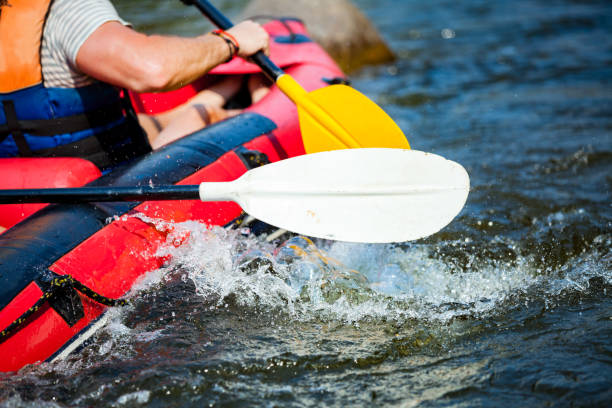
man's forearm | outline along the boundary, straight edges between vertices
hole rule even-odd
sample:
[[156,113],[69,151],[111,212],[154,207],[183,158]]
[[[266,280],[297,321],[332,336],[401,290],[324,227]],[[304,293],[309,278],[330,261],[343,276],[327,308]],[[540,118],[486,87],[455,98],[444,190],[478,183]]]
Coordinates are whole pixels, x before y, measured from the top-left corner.
[[114,21],[101,26],[84,43],[77,56],[77,67],[86,74],[108,83],[140,92],[166,91],[179,88],[193,81],[227,59],[231,52],[222,38],[208,34],[193,38],[187,38],[155,35],[149,36],[137,32]]
[[[221,38],[208,34],[194,38],[188,38],[157,36],[150,37],[151,42],[148,50],[144,51],[141,60],[153,61],[159,65],[152,70],[157,76],[151,86],[154,91],[166,91],[179,88],[192,82],[221,63],[227,60],[230,55],[230,51],[227,45]],[[143,71],[143,75],[148,74]]]

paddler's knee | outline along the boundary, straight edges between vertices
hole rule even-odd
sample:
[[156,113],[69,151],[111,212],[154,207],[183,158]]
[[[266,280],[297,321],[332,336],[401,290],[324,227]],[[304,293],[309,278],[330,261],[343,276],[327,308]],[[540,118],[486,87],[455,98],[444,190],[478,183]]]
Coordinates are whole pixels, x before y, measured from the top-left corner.
[[348,72],[370,64],[389,62],[395,59],[394,55],[370,20],[355,6],[348,0],[294,0],[290,1],[282,0],[251,0],[243,12],[243,17],[258,16],[289,17],[296,17],[304,21],[307,29],[313,39],[321,45],[340,66],[344,71]]

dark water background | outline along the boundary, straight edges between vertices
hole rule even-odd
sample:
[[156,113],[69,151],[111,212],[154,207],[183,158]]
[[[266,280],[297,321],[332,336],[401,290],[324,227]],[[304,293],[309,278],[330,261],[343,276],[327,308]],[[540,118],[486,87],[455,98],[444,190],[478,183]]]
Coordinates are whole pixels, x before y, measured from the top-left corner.
[[[176,262],[153,274],[134,295],[135,305],[112,311],[108,326],[98,333],[89,347],[64,362],[26,368],[17,374],[0,377],[0,406],[347,406],[612,406],[612,3],[608,1],[355,0],[379,28],[400,58],[394,64],[372,67],[352,74],[353,85],[383,106],[403,128],[415,149],[434,152],[463,164],[471,175],[472,189],[466,207],[450,226],[428,239],[398,246],[316,243],[316,247],[297,238],[280,247],[217,230],[215,235],[189,223],[179,226],[193,232],[191,245],[174,251]],[[196,12],[173,1],[117,1],[121,14],[141,29],[191,35],[208,28]],[[216,2],[235,16],[245,1]]]

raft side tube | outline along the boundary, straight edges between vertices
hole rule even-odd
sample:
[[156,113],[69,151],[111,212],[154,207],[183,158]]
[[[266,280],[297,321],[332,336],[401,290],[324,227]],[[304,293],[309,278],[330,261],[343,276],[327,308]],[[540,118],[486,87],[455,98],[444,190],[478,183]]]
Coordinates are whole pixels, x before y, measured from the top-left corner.
[[[9,303],[30,284],[45,279],[51,265],[101,229],[108,227],[107,220],[124,215],[141,203],[91,203],[75,205],[50,205],[0,235],[0,295],[1,317]],[[124,186],[158,184],[175,184],[213,163],[225,154],[260,136],[272,132],[277,126],[266,117],[253,113],[245,113],[198,131],[88,184],[92,186]],[[241,172],[247,170],[241,166]]]

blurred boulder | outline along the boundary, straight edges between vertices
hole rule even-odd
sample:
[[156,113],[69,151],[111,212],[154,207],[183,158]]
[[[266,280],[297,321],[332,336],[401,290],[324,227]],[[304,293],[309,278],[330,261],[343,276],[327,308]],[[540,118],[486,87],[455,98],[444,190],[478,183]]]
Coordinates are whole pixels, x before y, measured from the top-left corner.
[[361,11],[348,0],[251,0],[242,13],[242,18],[252,18],[257,16],[284,17],[296,17],[304,21],[309,32],[314,40],[320,44],[340,66],[346,72],[353,71],[365,65],[388,62],[394,60],[395,56],[386,44],[372,23]]

